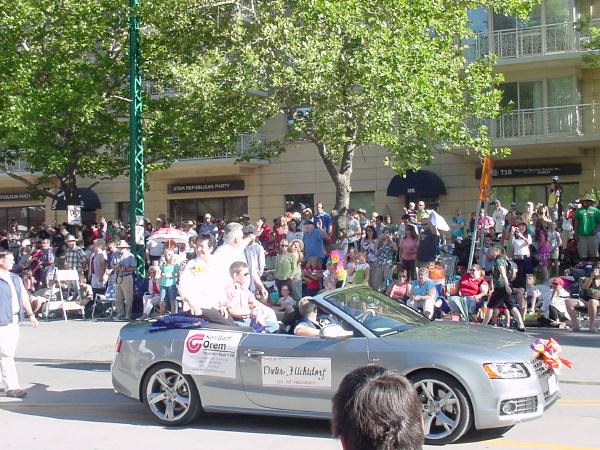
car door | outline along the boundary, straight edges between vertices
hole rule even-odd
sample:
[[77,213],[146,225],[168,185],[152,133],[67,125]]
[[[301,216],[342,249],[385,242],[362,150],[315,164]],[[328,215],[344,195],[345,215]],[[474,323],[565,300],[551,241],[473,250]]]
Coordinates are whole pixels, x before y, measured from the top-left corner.
[[343,377],[353,369],[366,365],[369,361],[367,338],[356,332],[353,337],[338,339],[299,336],[283,334],[257,334],[251,333],[245,336],[240,345],[238,357],[245,393],[249,400],[256,405],[269,408],[327,414],[331,411],[331,399]]

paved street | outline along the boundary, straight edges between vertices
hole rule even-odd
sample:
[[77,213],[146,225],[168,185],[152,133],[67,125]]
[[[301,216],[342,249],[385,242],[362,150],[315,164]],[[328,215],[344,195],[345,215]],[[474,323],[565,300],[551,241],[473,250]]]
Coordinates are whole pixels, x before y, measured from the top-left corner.
[[[229,416],[213,415],[201,419],[186,428],[169,429],[153,424],[141,404],[115,395],[111,387],[109,361],[112,355],[116,333],[122,324],[73,321],[66,322],[42,323],[38,331],[23,326],[18,367],[23,387],[28,389],[29,395],[24,401],[0,397],[0,427],[3,431],[2,449],[26,449],[42,446],[48,450],[128,448],[143,445],[148,448],[168,448],[189,447],[192,441],[202,448],[223,450],[247,448],[249,442],[263,449],[341,449],[339,443],[329,437],[328,423],[321,421],[256,417],[240,415]],[[600,356],[600,337],[585,333],[573,334],[552,330],[551,334],[564,346],[564,355],[574,361],[576,368],[562,372],[562,399],[540,420],[518,425],[501,437],[479,433],[448,449],[526,449],[573,450],[600,449],[600,375],[597,362]],[[531,335],[546,335],[546,330]]]

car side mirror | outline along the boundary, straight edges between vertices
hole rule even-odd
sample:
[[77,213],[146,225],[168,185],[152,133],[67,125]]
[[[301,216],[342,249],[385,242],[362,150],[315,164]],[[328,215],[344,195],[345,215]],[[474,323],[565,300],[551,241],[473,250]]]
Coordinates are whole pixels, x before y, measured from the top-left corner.
[[354,335],[353,331],[348,331],[344,329],[339,325],[333,324],[325,327],[320,330],[319,337],[322,339],[345,339]]

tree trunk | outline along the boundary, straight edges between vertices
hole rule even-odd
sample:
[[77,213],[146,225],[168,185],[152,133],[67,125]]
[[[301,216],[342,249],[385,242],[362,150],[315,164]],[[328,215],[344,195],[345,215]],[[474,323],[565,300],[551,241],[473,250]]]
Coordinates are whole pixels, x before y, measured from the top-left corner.
[[66,205],[81,205],[82,200],[78,190],[76,177],[75,173],[71,172],[66,174],[61,180],[61,187],[65,195],[65,199]]
[[336,230],[346,230],[347,223],[346,216],[347,209],[349,208],[351,187],[350,184],[350,174],[339,174],[334,181],[336,197],[333,216],[333,220],[335,224]]
[[346,230],[346,213],[349,206],[351,189],[352,161],[354,150],[354,146],[351,142],[345,146],[340,164],[340,170],[336,167],[330,152],[327,148],[324,142],[320,141],[315,143],[322,159],[335,187],[335,204],[332,213],[333,224],[336,235],[338,230]]

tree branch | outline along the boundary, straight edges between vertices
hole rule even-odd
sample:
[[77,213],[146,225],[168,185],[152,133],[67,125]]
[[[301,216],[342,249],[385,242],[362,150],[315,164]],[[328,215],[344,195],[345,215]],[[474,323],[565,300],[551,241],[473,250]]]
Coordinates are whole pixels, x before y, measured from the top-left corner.
[[325,143],[321,141],[315,143],[317,147],[318,152],[321,157],[328,172],[333,182],[336,183],[339,173],[334,163],[328,155]]

